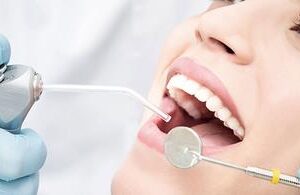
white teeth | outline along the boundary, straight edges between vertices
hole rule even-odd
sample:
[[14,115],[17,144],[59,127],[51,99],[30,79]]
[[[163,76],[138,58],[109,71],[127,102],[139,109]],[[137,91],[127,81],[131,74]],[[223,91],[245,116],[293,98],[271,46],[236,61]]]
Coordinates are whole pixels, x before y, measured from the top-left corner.
[[245,134],[245,130],[241,127],[238,128],[238,129],[234,131],[234,134],[242,140],[244,138]]
[[201,118],[201,114],[199,110],[195,108],[195,105],[194,107],[193,102],[187,101],[186,101],[181,104],[179,105],[187,111],[189,115],[195,119],[199,119]]
[[238,130],[236,129],[240,126],[238,121],[235,117],[231,117],[225,122],[228,126],[228,127],[232,129],[233,130]]
[[195,119],[200,119],[201,117],[201,112],[194,106],[194,102],[191,100],[180,97],[177,92],[179,92],[175,90],[177,89],[171,88],[169,91],[170,97],[172,97],[178,104],[181,107],[192,117]]
[[227,121],[231,115],[231,112],[226,107],[222,107],[222,108],[217,111],[216,113],[215,111],[215,116],[221,120],[223,121]]
[[195,93],[199,90],[201,86],[196,82],[192,80],[188,79],[183,87],[183,89],[181,90],[183,90],[190,95],[195,95]]
[[213,96],[209,98],[206,103],[206,107],[209,108],[207,109],[213,112],[215,112],[219,110],[222,106],[222,101],[217,96]]
[[206,102],[213,94],[208,88],[204,87],[202,87],[199,91],[195,93],[195,97],[200,101],[202,102]]
[[232,115],[229,109],[224,106],[220,98],[214,94],[211,90],[205,87],[193,80],[189,79],[184,75],[179,74],[172,77],[169,82],[167,86],[170,96],[177,102],[179,106],[186,110],[189,115],[195,119],[201,119],[201,113],[196,107],[193,102],[189,99],[182,98],[176,91],[178,89],[182,90],[188,94],[193,96],[201,102],[205,102],[207,109],[215,113],[213,114],[222,121],[223,121],[225,126],[233,130],[234,134],[242,140],[244,138],[245,130],[241,126],[238,120],[234,117]]
[[172,77],[169,82],[167,86],[167,89],[176,88],[180,88],[180,90],[182,86],[184,86],[187,80],[187,77],[183,75],[176,75]]
[[174,88],[170,88],[169,91],[170,97],[173,97],[171,98],[176,99],[176,92]]
[[224,123],[225,127],[227,124],[229,128],[233,130],[234,134],[242,140],[244,137],[245,132],[243,128],[240,125],[238,121],[235,117],[231,117]]

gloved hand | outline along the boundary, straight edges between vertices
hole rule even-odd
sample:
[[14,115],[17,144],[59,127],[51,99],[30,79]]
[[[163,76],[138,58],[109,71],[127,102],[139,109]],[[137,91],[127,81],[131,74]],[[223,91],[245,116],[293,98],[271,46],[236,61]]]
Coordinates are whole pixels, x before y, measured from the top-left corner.
[[[22,129],[19,134],[13,134],[9,132],[4,129],[0,128],[0,191],[0,195],[36,195],[38,190],[39,178],[38,171],[43,165],[46,158],[46,147],[41,138],[33,131],[29,129]],[[0,35],[0,65],[7,64],[10,58],[10,47],[9,43],[6,38]],[[0,126],[1,128],[1,120],[0,122]],[[1,88],[1,82],[0,85]]]

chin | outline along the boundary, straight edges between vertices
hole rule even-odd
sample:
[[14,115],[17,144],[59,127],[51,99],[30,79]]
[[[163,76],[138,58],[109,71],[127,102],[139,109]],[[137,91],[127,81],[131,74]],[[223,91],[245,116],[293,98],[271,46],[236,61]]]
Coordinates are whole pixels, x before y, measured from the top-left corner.
[[[166,181],[163,181],[163,178],[161,177],[164,166],[168,167],[164,159],[156,151],[149,148],[139,141],[137,141],[134,145],[126,160],[124,162],[115,175],[112,184],[112,194],[115,195],[126,194],[130,195],[141,194],[159,194],[159,190],[166,191],[165,187],[162,187],[161,184],[166,184]],[[153,186],[157,186],[154,189]],[[154,163],[159,162],[161,163]]]

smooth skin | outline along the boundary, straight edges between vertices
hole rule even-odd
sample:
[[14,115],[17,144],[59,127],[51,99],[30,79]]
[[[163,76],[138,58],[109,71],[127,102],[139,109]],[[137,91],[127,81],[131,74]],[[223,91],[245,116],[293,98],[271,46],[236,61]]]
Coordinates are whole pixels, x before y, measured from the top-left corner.
[[[251,165],[266,168],[278,168],[284,173],[295,175],[300,164],[300,83],[300,34],[289,29],[299,20],[300,4],[299,0],[249,0],[232,2],[219,0],[213,2],[208,10],[187,20],[179,25],[170,35],[162,52],[157,72],[150,95],[151,101],[159,104],[163,93],[169,66],[178,57],[188,57],[198,62],[217,75],[224,84],[236,105],[246,132],[245,138],[238,146],[214,155],[215,158],[245,166]],[[203,163],[189,170],[182,170],[174,168],[168,163],[163,155],[137,141],[127,159],[115,176],[112,186],[112,191],[114,195],[162,194],[167,195],[215,195],[220,194],[241,195],[273,195],[300,194],[298,189],[280,185],[275,186],[265,181],[253,178],[239,172],[221,167]],[[224,45],[231,49],[234,53],[229,52]]]
[[[22,129],[19,134],[13,134],[4,129],[0,128],[0,195],[36,195],[38,191],[39,181],[39,176],[38,172],[43,165],[45,161],[47,152],[46,151],[46,147],[40,136],[32,130],[28,129]],[[10,58],[11,53],[10,46],[8,40],[4,36],[0,35],[0,65],[8,63]]]

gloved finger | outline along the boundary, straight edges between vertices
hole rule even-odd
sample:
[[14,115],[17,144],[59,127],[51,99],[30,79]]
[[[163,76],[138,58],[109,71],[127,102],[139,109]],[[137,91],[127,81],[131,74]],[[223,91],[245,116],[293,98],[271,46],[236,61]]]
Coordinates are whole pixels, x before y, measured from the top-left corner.
[[0,34],[0,66],[4,64],[7,64],[9,62],[11,53],[11,50],[9,42],[4,36]]
[[32,130],[26,129],[21,130],[20,134],[12,134],[6,131],[7,130],[0,129],[0,179],[5,181],[9,181],[36,173],[43,165],[46,158],[46,147],[39,135]]
[[38,190],[39,180],[39,176],[38,174],[34,174],[29,176],[28,176],[12,181],[8,182],[4,181],[0,181],[0,194],[7,195],[36,195]]

